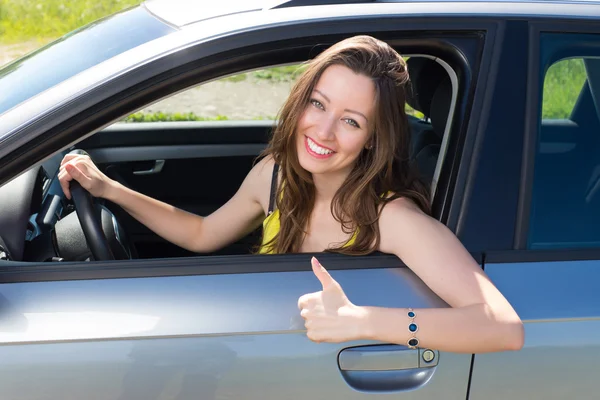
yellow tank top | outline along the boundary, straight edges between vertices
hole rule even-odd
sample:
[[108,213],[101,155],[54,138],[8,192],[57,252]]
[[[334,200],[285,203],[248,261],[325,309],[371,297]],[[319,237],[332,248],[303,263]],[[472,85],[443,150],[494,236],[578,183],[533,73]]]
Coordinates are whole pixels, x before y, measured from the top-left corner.
[[[270,198],[269,210],[272,210],[263,221],[263,234],[260,248],[259,249],[259,254],[274,254],[275,252],[271,246],[267,245],[278,233],[280,229],[280,212],[275,206],[275,200],[277,185],[277,177],[279,166],[275,163],[273,170]],[[352,234],[352,237],[342,246],[345,247],[351,246],[355,241],[358,233],[358,229]]]
[[[263,233],[262,242],[259,250],[259,254],[273,254],[276,252],[269,246],[266,245],[276,236],[280,229],[280,214],[278,209],[276,209],[266,217],[263,222]],[[347,247],[351,245],[355,242],[358,231],[355,231],[351,238],[345,243],[343,247]]]

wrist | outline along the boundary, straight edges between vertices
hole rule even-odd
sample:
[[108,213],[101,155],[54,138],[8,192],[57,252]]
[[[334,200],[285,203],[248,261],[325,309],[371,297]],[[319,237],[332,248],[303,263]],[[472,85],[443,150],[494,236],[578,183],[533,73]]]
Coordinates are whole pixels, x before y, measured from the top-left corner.
[[106,187],[102,196],[105,199],[114,203],[117,203],[117,200],[120,196],[120,194],[124,188],[119,182],[112,180],[108,180],[106,183]]
[[361,306],[356,306],[357,310],[357,323],[359,340],[375,340],[374,323],[374,316],[373,311],[375,310],[371,307]]

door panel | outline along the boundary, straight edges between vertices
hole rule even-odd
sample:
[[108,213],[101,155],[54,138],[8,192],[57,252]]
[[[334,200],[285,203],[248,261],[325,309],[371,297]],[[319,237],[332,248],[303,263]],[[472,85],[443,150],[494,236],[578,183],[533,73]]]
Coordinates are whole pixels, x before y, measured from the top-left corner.
[[[464,399],[466,395],[471,356],[446,353],[436,355],[436,363],[427,364],[417,360],[421,353],[401,355],[409,364],[390,356],[410,351],[405,346],[359,347],[359,351],[379,351],[368,362],[344,363],[345,372],[340,371],[338,356],[345,348],[381,344],[364,341],[339,344],[316,344],[307,339],[297,307],[298,296],[320,289],[320,284],[309,268],[309,255],[286,256],[286,265],[306,266],[306,271],[64,281],[3,284],[0,288],[3,310],[0,326],[0,398],[21,399],[44,398],[79,399],[85,397],[102,400],[123,399],[285,399],[367,399],[376,393],[383,398],[421,399]],[[446,306],[415,275],[392,258],[386,258],[395,268],[333,270],[332,275],[343,286],[351,300],[358,304],[397,307],[442,307]],[[277,256],[242,256],[249,269],[282,260]],[[347,258],[322,255],[323,265],[339,265]],[[360,262],[377,264],[377,257],[366,257]]]
[[574,398],[597,398],[597,372],[600,368],[600,303],[597,294],[597,284],[600,279],[600,261],[590,261],[507,263],[494,263],[494,255],[489,255],[491,263],[486,262],[485,271],[513,306],[525,324],[525,345],[522,351],[475,355],[470,400],[496,400],[512,398],[548,400]]
[[[265,148],[273,121],[220,121],[216,122],[165,122],[115,124],[89,138],[77,146],[86,150],[102,170],[110,177],[139,192],[195,214],[206,216],[228,201],[236,192],[261,151]],[[162,239],[137,221],[115,204],[107,203],[107,207],[116,215],[130,237],[140,258],[189,256],[193,254]],[[261,230],[257,230],[244,238],[213,254],[250,254],[260,241]]]

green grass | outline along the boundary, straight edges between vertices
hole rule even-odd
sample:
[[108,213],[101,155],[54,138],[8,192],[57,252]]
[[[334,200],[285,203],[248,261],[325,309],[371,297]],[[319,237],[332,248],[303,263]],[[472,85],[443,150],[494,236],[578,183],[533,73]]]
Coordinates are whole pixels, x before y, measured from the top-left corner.
[[303,73],[307,66],[308,65],[303,64],[299,64],[301,65],[296,65],[277,67],[259,70],[252,72],[252,76],[257,79],[264,79],[276,82],[284,82],[293,81],[297,78]]
[[235,75],[225,78],[226,81],[235,82],[243,81],[248,79],[257,80],[264,80],[272,82],[293,82],[306,68],[305,63],[296,65],[277,67],[268,68]]
[[[198,116],[192,112],[188,113],[175,113],[153,112],[138,112],[128,116],[121,121],[124,122],[163,122],[186,121],[223,121],[230,120],[230,118],[224,115],[220,115],[213,117]],[[258,116],[251,119],[253,120],[275,120],[276,117],[272,116]]]
[[574,59],[562,60],[554,64],[548,69],[544,81],[542,114],[542,118],[553,119],[568,119],[586,79],[586,74],[583,59]]
[[35,1],[29,0],[0,0],[0,43],[13,43],[36,40],[42,43],[48,42],[91,22],[131,6],[139,4],[142,0],[39,0]]
[[127,116],[122,122],[161,122],[184,121],[221,121],[230,119],[227,116],[219,115],[215,117],[207,117],[199,116],[191,112],[189,113],[170,113],[156,112],[152,113],[138,112]]

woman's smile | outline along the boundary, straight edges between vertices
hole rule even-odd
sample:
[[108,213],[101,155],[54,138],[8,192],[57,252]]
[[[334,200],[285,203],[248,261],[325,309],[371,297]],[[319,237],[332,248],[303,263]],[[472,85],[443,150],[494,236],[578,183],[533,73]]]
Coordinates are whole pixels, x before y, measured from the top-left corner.
[[312,139],[305,135],[305,147],[308,153],[312,156],[318,159],[326,159],[332,157],[336,152],[329,148],[318,143]]

